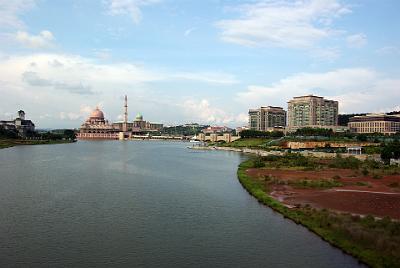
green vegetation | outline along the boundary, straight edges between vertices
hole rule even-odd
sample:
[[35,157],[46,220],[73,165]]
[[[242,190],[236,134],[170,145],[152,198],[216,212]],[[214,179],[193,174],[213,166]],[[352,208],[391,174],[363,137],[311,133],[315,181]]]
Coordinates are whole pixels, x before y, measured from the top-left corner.
[[242,138],[240,139],[239,139],[230,143],[224,143],[219,146],[221,146],[239,148],[254,148],[259,149],[260,146],[265,145],[268,141],[269,143],[270,139],[262,138]]
[[[264,162],[266,168],[282,168],[306,170],[321,170],[329,168],[346,169],[350,169],[354,170],[354,177],[358,177],[361,173],[364,177],[369,175],[376,179],[379,179],[387,175],[396,175],[400,174],[400,166],[390,165],[390,166],[372,159],[368,159],[364,161],[359,160],[353,156],[347,157],[343,157],[338,153],[336,157],[321,159],[316,157],[308,156],[307,157],[299,153],[286,153],[282,155],[271,155],[262,157],[258,156],[259,160],[260,161]],[[337,177],[333,177],[333,179],[340,179]]]
[[366,154],[372,155],[373,154],[381,154],[382,150],[382,147],[380,146],[367,146],[363,147],[363,152]]
[[268,132],[253,130],[244,130],[240,132],[240,137],[243,138],[276,138],[283,137],[283,135],[284,135],[282,131],[276,131]]
[[159,134],[166,135],[173,135],[180,136],[178,135],[187,136],[193,136],[200,133],[202,130],[208,127],[208,125],[202,125],[194,124],[189,126],[185,125],[176,126],[170,127],[164,127]]
[[261,157],[256,157],[253,161],[253,166],[254,168],[258,168],[265,167],[265,163],[262,159]]
[[65,129],[54,131],[42,132],[44,133],[32,132],[28,133],[23,138],[19,136],[16,130],[10,130],[0,127],[0,149],[1,149],[18,145],[28,145],[45,144],[64,143],[68,143],[73,142],[76,138],[75,130],[69,129]]
[[334,135],[334,133],[332,129],[318,128],[304,127],[306,128],[301,128],[296,130],[294,133],[295,136],[323,136],[330,137]]
[[397,139],[389,143],[384,146],[383,147],[381,151],[381,157],[385,164],[389,164],[390,163],[390,159],[399,159],[400,157],[400,143]]
[[13,139],[0,139],[0,149],[21,145],[36,145],[49,144],[53,144],[70,143],[74,141],[72,140],[31,140]]
[[326,180],[314,180],[302,179],[304,180],[289,181],[289,183],[288,184],[296,188],[305,188],[305,189],[309,188],[322,189],[326,189],[335,187],[339,187],[343,186],[343,184],[334,179]]
[[285,153],[287,154],[281,156],[277,155],[271,155],[263,157],[261,159],[266,162],[266,166],[270,168],[291,167],[300,167],[306,170],[314,170],[320,168],[320,164],[318,162],[316,158],[310,157],[306,157],[300,154],[296,153]]
[[369,265],[373,267],[400,267],[400,223],[387,218],[377,220],[371,216],[361,217],[348,214],[341,214],[326,210],[320,210],[314,209],[308,206],[295,208],[289,208],[284,205],[267,194],[266,184],[258,179],[250,177],[245,171],[254,166],[253,159],[241,163],[238,169],[238,176],[239,180],[246,190],[256,198],[260,202],[270,207],[296,223],[301,224],[321,237],[325,240]]
[[383,177],[381,175],[377,174],[373,174],[372,177],[374,179],[380,179]]
[[361,165],[362,161],[361,161],[356,158],[351,156],[352,157],[342,158],[339,153],[337,156],[337,157],[334,158],[329,165],[329,167],[334,168],[353,169],[359,169]]

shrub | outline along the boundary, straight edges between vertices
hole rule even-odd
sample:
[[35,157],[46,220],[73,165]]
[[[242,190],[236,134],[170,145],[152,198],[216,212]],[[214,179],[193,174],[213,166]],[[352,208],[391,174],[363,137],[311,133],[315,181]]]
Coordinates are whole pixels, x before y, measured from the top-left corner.
[[345,158],[343,158],[339,155],[333,159],[329,166],[329,167],[336,168],[353,169],[357,169],[360,167],[361,163],[361,161],[356,158],[352,156]]
[[335,180],[314,180],[305,179],[301,180],[289,182],[289,184],[295,187],[300,188],[313,188],[324,189],[328,188],[339,187],[343,186],[343,184]]
[[265,164],[261,157],[256,157],[253,161],[253,166],[254,168],[258,168],[265,167]]
[[383,177],[381,175],[377,174],[373,174],[372,178],[375,179],[380,179]]
[[365,167],[362,171],[362,173],[365,177],[366,176],[370,173],[369,172]]

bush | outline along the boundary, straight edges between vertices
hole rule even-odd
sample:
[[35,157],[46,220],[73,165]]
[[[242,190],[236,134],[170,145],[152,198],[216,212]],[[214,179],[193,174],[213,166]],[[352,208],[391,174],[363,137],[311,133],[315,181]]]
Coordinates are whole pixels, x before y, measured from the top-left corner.
[[373,174],[372,178],[375,179],[380,179],[383,177],[381,175],[377,174]]
[[315,180],[303,179],[305,180],[301,180],[289,182],[289,184],[295,187],[300,188],[313,188],[324,189],[328,188],[339,187],[343,186],[343,184],[335,180]]
[[253,166],[254,168],[258,168],[265,167],[265,163],[262,159],[261,157],[256,157],[253,161]]
[[274,138],[283,137],[283,132],[279,131],[266,132],[262,131],[252,130],[244,130],[240,132],[240,137],[243,138],[270,138],[270,137]]
[[361,161],[356,158],[352,156],[346,158],[342,158],[339,154],[337,157],[335,157],[329,165],[329,167],[336,168],[353,169],[357,169],[360,167],[361,163]]
[[297,129],[295,133],[293,133],[297,136],[320,136],[329,137],[333,136],[334,133],[332,129],[318,128],[304,127],[306,128],[303,128]]

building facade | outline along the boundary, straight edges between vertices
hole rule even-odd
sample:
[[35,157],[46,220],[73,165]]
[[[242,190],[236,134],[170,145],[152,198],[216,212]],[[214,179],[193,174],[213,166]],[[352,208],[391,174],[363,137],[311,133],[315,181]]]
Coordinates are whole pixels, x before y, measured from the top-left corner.
[[283,129],[286,125],[286,112],[283,108],[279,107],[268,106],[266,107],[261,107],[258,109],[249,109],[249,127],[251,130],[266,131],[272,131],[278,129]]
[[32,134],[35,130],[35,124],[30,120],[25,119],[25,113],[22,109],[17,112],[18,116],[13,120],[4,120],[0,121],[0,126],[5,129],[8,130],[14,131],[21,137],[25,137],[30,134]]
[[138,114],[133,122],[128,122],[128,111],[127,98],[125,95],[124,114],[124,120],[120,122],[110,123],[104,118],[104,114],[98,107],[93,111],[88,118],[81,126],[80,130],[77,136],[78,139],[123,139],[130,138],[134,135],[142,135],[146,133],[151,132],[159,131],[163,128],[163,124],[151,123],[143,120],[143,115]]
[[230,133],[234,130],[230,128],[225,126],[210,126],[202,130],[202,133],[207,134],[205,135],[216,134]]
[[77,139],[119,139],[119,133],[122,129],[116,127],[109,123],[104,117],[104,113],[97,107],[90,115],[86,121],[81,125],[79,132],[77,135]]
[[358,133],[366,133],[364,134],[373,133],[381,133],[387,135],[391,135],[400,132],[400,115],[373,114],[369,114],[364,116],[355,116],[350,118],[349,121],[348,126],[351,132]]
[[293,131],[299,128],[308,127],[312,127],[331,128],[338,125],[338,102],[333,100],[328,100],[318,96],[309,95],[307,96],[303,96],[295,97],[288,102],[288,127],[289,131]]

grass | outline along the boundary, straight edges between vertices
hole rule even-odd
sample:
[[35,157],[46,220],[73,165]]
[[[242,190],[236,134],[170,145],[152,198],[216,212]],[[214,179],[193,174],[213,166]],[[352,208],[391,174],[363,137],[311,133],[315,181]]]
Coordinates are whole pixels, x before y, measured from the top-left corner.
[[30,145],[49,144],[55,144],[66,143],[70,143],[73,141],[67,140],[32,140],[12,139],[0,139],[0,149],[21,145]]
[[391,165],[389,166],[381,162],[369,159],[362,161],[352,156],[348,157],[342,157],[339,155],[334,158],[327,158],[323,159],[311,156],[305,156],[301,154],[291,152],[293,153],[287,153],[283,155],[271,155],[260,157],[260,161],[264,162],[266,168],[278,168],[297,169],[307,171],[319,170],[332,168],[339,169],[349,169],[354,170],[354,177],[357,177],[361,175],[366,176],[370,175],[376,179],[379,179],[387,175],[400,175],[400,166]]
[[334,179],[326,180],[314,180],[302,179],[304,180],[289,181],[289,183],[288,184],[296,188],[311,189],[326,189],[343,186],[343,184]]
[[268,206],[298,224],[301,224],[331,244],[341,249],[345,252],[357,258],[361,261],[373,267],[400,267],[400,223],[393,221],[388,218],[377,220],[373,217],[369,216],[362,218],[358,216],[353,216],[349,214],[341,214],[326,210],[319,210],[308,207],[301,207],[292,209],[287,207],[267,194],[265,187],[265,183],[246,174],[246,170],[254,166],[252,158],[240,164],[237,172],[239,180],[243,187],[260,202]]
[[300,154],[296,153],[288,153],[284,155],[283,156],[273,155],[266,156],[261,158],[266,164],[267,167],[272,168],[288,167],[291,168],[296,167],[300,167],[304,170],[315,170],[319,168],[320,166],[316,158],[310,157],[306,157]]
[[261,138],[241,138],[241,139],[234,141],[233,142],[221,145],[221,146],[239,148],[257,148],[261,146],[266,144],[267,142],[271,141],[271,139]]

